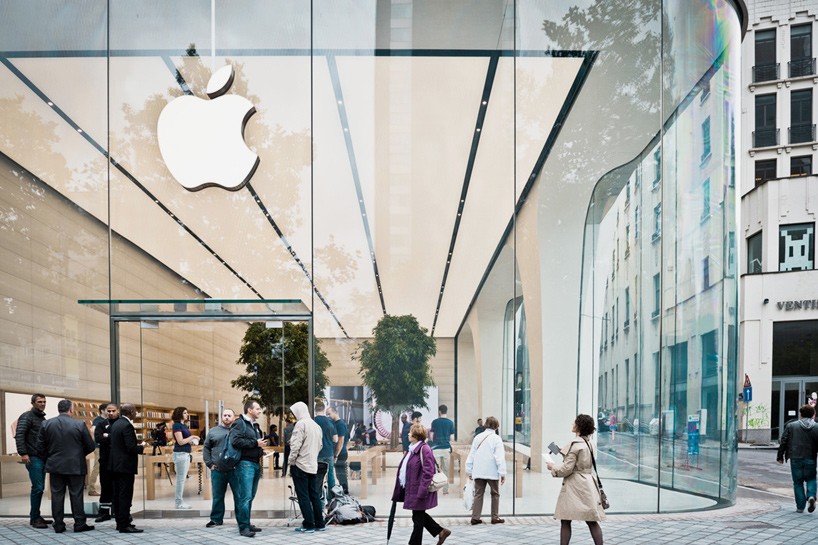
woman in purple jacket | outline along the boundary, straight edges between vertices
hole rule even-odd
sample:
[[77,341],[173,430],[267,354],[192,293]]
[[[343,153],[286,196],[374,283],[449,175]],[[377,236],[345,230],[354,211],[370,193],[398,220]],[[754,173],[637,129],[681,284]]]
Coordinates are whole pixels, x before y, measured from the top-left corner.
[[410,538],[409,545],[421,545],[424,527],[433,536],[438,537],[437,545],[442,545],[452,532],[448,529],[442,528],[426,511],[437,506],[437,491],[430,492],[429,489],[435,470],[434,454],[426,442],[427,430],[421,425],[417,424],[412,426],[409,434],[410,446],[399,466],[392,501],[403,502],[405,509],[411,510],[414,527]]

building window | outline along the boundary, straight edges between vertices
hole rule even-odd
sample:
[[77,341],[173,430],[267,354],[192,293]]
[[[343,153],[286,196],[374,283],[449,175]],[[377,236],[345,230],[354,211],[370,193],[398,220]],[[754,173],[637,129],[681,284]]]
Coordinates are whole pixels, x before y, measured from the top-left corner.
[[781,225],[779,237],[779,271],[787,271],[810,270],[814,269],[814,223]]
[[775,29],[766,29],[755,32],[755,64],[753,68],[753,82],[759,82],[775,80],[779,78],[778,64],[776,62],[776,33]]
[[630,226],[628,223],[625,227],[625,244],[624,255],[626,259],[629,257],[630,253]]
[[711,153],[711,146],[710,123],[710,119],[709,117],[701,124],[702,133],[703,149],[701,159],[702,164],[710,157]]
[[654,179],[652,185],[652,189],[654,190],[658,188],[661,182],[661,148],[659,148],[653,153],[654,161]]
[[654,299],[654,306],[652,314],[652,318],[656,318],[660,315],[661,303],[661,291],[660,274],[653,275]]
[[630,204],[631,196],[631,192],[630,177],[626,182],[626,188],[625,205],[626,209]]
[[623,329],[627,331],[629,327],[630,323],[630,301],[629,288],[625,288],[625,294],[624,292],[625,300],[625,312],[624,316]]
[[637,242],[639,238],[639,206],[637,205],[634,210],[634,237]]
[[710,262],[709,255],[702,260],[703,274],[703,291],[708,289],[711,285],[710,280]]
[[755,162],[755,187],[757,187],[769,180],[776,179],[777,175],[776,171],[777,169],[777,159],[770,159],[768,160],[760,160]]
[[790,143],[793,144],[815,141],[814,126],[812,119],[812,89],[796,91],[791,92],[791,112]]
[[759,232],[747,238],[747,274],[757,274],[762,273],[762,231]]
[[700,103],[705,102],[710,95],[710,78],[708,77],[701,82],[700,86],[702,93],[700,99]]
[[799,156],[791,157],[791,165],[790,172],[791,176],[807,176],[811,175],[811,155],[806,156]]
[[812,47],[811,43],[812,31],[812,23],[801,25],[795,25],[790,28],[791,38],[790,53],[791,51],[791,60],[789,64],[789,77],[797,77],[815,75],[815,61],[812,57]]
[[654,209],[654,231],[652,237],[653,242],[657,240],[661,237],[661,203],[656,205]]
[[701,222],[709,219],[711,211],[710,208],[710,179],[708,178],[703,182],[702,187],[702,199],[703,207],[701,217]]
[[701,354],[702,360],[701,364],[702,370],[702,376],[706,378],[717,376],[719,367],[718,362],[717,331],[713,330],[701,336]]
[[769,94],[755,96],[755,130],[753,134],[753,147],[758,147],[773,146],[778,144],[778,132],[776,126],[776,94]]

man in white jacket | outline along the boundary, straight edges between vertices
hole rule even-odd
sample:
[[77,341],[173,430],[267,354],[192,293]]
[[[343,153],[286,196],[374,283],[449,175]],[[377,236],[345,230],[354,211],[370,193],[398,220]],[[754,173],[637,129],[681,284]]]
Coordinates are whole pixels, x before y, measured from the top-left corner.
[[484,494],[487,483],[491,489],[491,524],[500,524],[505,522],[499,515],[499,506],[500,500],[499,485],[505,484],[506,468],[505,452],[502,440],[497,433],[499,422],[495,417],[488,417],[485,424],[486,430],[475,436],[466,463],[466,470],[470,479],[474,480],[475,487],[471,521],[471,525],[482,524],[481,516]]
[[288,463],[294,486],[303,518],[303,525],[295,530],[297,532],[312,533],[316,531],[324,531],[325,527],[321,497],[322,493],[322,485],[329,465],[318,461],[318,456],[322,446],[322,429],[311,417],[307,405],[302,402],[297,402],[290,408],[296,420],[290,440],[290,452]]

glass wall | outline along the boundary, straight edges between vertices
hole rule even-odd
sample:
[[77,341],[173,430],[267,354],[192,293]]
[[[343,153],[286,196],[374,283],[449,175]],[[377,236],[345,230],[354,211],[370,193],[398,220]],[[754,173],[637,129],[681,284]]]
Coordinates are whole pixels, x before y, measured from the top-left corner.
[[[701,508],[735,499],[735,166],[739,17],[731,3],[706,1],[684,10],[657,0],[558,2],[544,0],[194,1],[56,0],[0,1],[0,246],[9,258],[0,260],[0,375],[4,450],[0,515],[27,512],[28,479],[17,465],[11,426],[34,389],[48,395],[50,417],[60,397],[76,399],[89,425],[99,404],[112,398],[140,405],[143,435],[181,405],[198,418],[197,431],[213,424],[220,402],[237,409],[248,395],[264,398],[264,426],[283,424],[277,385],[287,385],[286,402],[320,400],[336,407],[349,426],[358,478],[350,481],[350,492],[372,503],[387,501],[392,475],[377,481],[376,459],[393,472],[401,455],[396,434],[399,413],[419,409],[429,427],[443,404],[456,429],[452,441],[452,487],[461,490],[462,466],[480,419],[499,418],[510,478],[501,503],[503,513],[551,513],[561,484],[543,469],[548,443],[566,444],[577,412],[597,415],[601,469],[622,501],[617,511],[647,511]],[[259,320],[131,321],[111,331],[108,315],[79,300],[135,300],[167,302],[181,313],[191,300],[302,300],[312,319],[290,361],[293,379],[278,379],[279,360],[249,372],[243,351]],[[435,342],[422,395],[385,405],[388,392],[363,380],[362,347],[386,316],[404,316]],[[173,490],[154,459],[142,468],[142,510],[173,510]],[[265,477],[260,507],[281,514],[286,507],[286,480],[273,471]],[[462,513],[455,493],[440,499],[444,513]],[[210,504],[197,488],[190,500],[203,510]],[[282,357],[280,336],[270,347],[271,358]],[[269,324],[264,330],[285,331],[293,324]],[[400,337],[388,343],[397,353],[404,348]],[[317,375],[302,368],[311,356]]]

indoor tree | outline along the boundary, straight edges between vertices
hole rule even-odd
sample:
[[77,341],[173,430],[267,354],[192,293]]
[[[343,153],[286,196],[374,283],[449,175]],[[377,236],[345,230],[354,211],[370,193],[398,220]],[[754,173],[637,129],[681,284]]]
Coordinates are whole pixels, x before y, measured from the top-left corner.
[[428,388],[434,386],[429,361],[436,352],[436,342],[412,315],[396,316],[384,315],[374,329],[372,338],[361,342],[355,357],[361,364],[359,372],[370,392],[369,401],[374,401],[377,409],[392,413],[392,430],[390,442],[392,448],[396,447],[400,436],[399,423],[399,416],[401,412],[418,407],[427,407],[426,399]]
[[[280,421],[286,413],[286,408],[298,401],[303,401],[310,405],[312,401],[308,399],[308,386],[309,382],[308,367],[308,328],[306,322],[284,322],[283,327],[269,328],[261,321],[249,325],[243,339],[239,358],[236,363],[244,367],[244,373],[231,381],[231,385],[238,390],[245,391],[244,400],[251,397],[258,400],[268,416],[277,415]],[[320,342],[315,338],[314,347],[315,369],[315,392],[322,392],[328,383],[326,370],[331,364],[320,346]],[[283,429],[279,423],[279,430]]]

